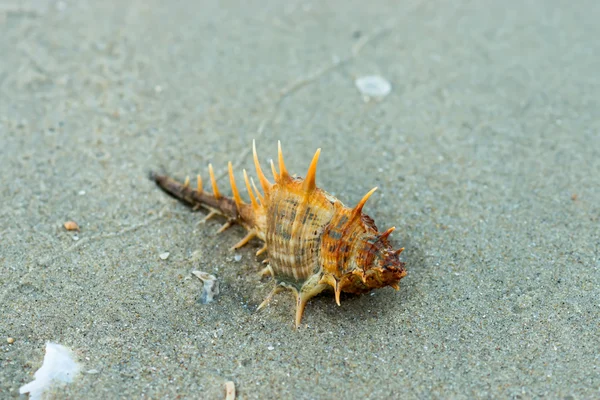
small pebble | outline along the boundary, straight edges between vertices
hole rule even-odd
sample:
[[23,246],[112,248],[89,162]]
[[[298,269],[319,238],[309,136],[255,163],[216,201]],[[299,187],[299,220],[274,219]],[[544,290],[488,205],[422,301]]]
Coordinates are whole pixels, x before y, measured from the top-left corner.
[[159,255],[159,256],[161,260],[165,260],[169,257],[170,253],[168,252],[164,252]]
[[8,337],[7,339],[7,343],[9,344],[13,344],[15,341],[15,339],[11,337]]
[[272,346],[268,346],[268,350],[274,350],[274,347]]
[[360,77],[355,80],[355,84],[358,89],[367,101],[372,98],[380,99],[388,95],[391,91],[391,84],[385,79],[380,76],[373,75],[367,76]]
[[87,373],[88,374],[97,374],[100,372],[96,369],[90,369],[92,370],[88,370]]
[[234,255],[234,259],[237,263],[238,262],[242,259],[242,255],[240,254],[236,254]]
[[85,190],[82,190],[78,192],[78,195],[82,196],[86,194]]
[[235,400],[236,394],[235,390],[235,386],[234,382],[230,381],[226,381],[225,384],[226,395],[225,400]]
[[79,240],[79,236],[77,235],[75,235],[71,238],[75,241],[78,241]]
[[66,221],[63,225],[65,229],[69,231],[74,231],[72,230],[78,231],[80,230],[78,225],[76,222],[72,221]]

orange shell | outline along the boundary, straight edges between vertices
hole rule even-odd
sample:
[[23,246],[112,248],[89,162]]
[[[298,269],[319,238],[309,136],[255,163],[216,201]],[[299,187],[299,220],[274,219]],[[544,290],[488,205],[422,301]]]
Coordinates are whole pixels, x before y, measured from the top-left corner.
[[263,174],[253,142],[254,161],[259,181],[264,193],[260,192],[244,171],[244,179],[251,202],[246,204],[240,197],[230,162],[229,176],[234,198],[223,196],[218,190],[212,166],[208,168],[213,189],[212,195],[203,191],[201,179],[198,175],[198,187],[194,190],[189,188],[189,178],[183,185],[166,176],[151,173],[151,177],[163,189],[177,198],[196,206],[207,208],[209,212],[207,219],[219,214],[225,216],[227,221],[220,231],[224,230],[235,222],[245,227],[249,233],[232,248],[239,248],[255,237],[264,241],[265,245],[257,254],[267,251],[269,266],[262,271],[272,274],[277,285],[258,309],[267,305],[273,295],[285,288],[291,290],[296,295],[296,327],[300,324],[306,302],[312,297],[327,289],[334,291],[336,303],[340,305],[340,292],[360,294],[378,288],[389,286],[398,289],[400,280],[406,275],[405,264],[398,259],[403,249],[393,250],[387,239],[394,228],[381,233],[371,218],[362,212],[363,207],[376,188],[370,190],[354,208],[345,207],[341,202],[326,192],[316,187],[316,170],[320,149],[315,153],[305,179],[290,177],[285,166],[280,143],[278,147],[279,172],[271,162],[275,182],[271,183]]

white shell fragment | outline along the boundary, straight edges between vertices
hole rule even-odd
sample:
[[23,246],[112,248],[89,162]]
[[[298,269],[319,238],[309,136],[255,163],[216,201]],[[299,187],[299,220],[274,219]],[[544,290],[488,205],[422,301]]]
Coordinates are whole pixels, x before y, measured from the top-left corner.
[[191,273],[203,281],[203,289],[201,294],[200,301],[203,304],[207,304],[213,301],[215,296],[219,295],[219,285],[217,280],[215,276],[206,272],[195,270]]
[[170,253],[168,252],[164,252],[160,254],[159,253],[159,257],[161,260],[165,260],[169,257]]
[[355,84],[358,89],[365,98],[366,102],[371,98],[381,99],[386,96],[391,92],[391,84],[387,80],[380,76],[376,75],[371,75],[367,76],[360,77],[355,80]]
[[226,395],[225,400],[235,400],[236,394],[235,389],[235,385],[233,381],[226,381],[225,384]]
[[73,360],[72,355],[69,349],[61,345],[48,342],[46,345],[46,353],[41,368],[34,373],[35,380],[23,386],[19,390],[20,394],[30,393],[29,399],[41,399],[43,392],[48,389],[53,382],[67,383],[71,382],[78,373],[80,369],[80,365]]

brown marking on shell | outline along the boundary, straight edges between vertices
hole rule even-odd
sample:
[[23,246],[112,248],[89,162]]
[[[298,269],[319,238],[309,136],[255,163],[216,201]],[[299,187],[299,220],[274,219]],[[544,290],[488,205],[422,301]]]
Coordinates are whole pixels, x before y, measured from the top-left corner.
[[316,170],[320,152],[318,148],[312,160],[305,179],[291,177],[286,169],[280,143],[278,143],[278,157],[279,173],[271,160],[271,168],[275,179],[274,183],[269,182],[262,171],[253,141],[253,156],[256,170],[264,195],[259,190],[244,169],[244,179],[251,203],[243,202],[236,184],[231,164],[229,163],[229,176],[233,194],[233,199],[220,195],[211,164],[209,170],[213,191],[213,195],[203,192],[201,179],[198,175],[198,188],[194,191],[189,188],[189,179],[183,185],[165,176],[154,174],[150,175],[164,190],[196,207],[203,206],[210,211],[207,218],[220,214],[228,219],[224,227],[236,222],[248,229],[248,234],[231,249],[238,249],[255,237],[264,241],[265,245],[256,253],[268,252],[269,271],[275,277],[276,287],[259,307],[264,307],[277,292],[284,288],[291,290],[296,298],[296,327],[300,324],[304,308],[309,299],[327,289],[334,290],[336,303],[340,305],[340,292],[361,294],[376,288],[388,286],[398,289],[400,280],[406,275],[403,262],[398,259],[403,249],[394,251],[387,240],[394,227],[380,234],[372,218],[362,212],[366,202],[376,189],[370,190],[353,209],[345,207],[340,201],[316,186]]

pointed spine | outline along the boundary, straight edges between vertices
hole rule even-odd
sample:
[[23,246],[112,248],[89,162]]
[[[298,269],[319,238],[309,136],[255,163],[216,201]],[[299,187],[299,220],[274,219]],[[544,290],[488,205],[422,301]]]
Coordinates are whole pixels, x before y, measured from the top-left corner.
[[220,199],[221,195],[218,189],[214,172],[212,165],[213,164],[208,164],[210,178],[213,190],[213,194],[216,199]]
[[319,157],[321,149],[319,147],[315,153],[308,170],[307,175],[303,183],[303,190],[308,194],[309,194],[316,190],[316,171]]
[[250,197],[253,209],[256,209],[258,206],[255,196],[250,185],[250,183],[246,170],[244,169],[243,171],[245,183],[246,185],[247,191]]
[[353,210],[352,213],[352,219],[356,218],[356,217],[361,215],[362,210],[365,204],[369,198],[377,189],[377,187],[375,187],[366,193]]
[[252,185],[256,193],[258,199],[258,203],[259,201],[260,205],[262,205],[264,201],[264,199],[262,195],[258,189],[253,179],[254,178],[250,178]]
[[278,143],[278,154],[279,174],[282,180],[289,178],[289,174],[285,166],[284,160],[282,152],[281,142],[279,140]]
[[261,168],[257,154],[255,143],[254,139],[253,142],[253,154],[254,162],[257,174],[261,185],[266,196],[269,191],[272,185],[267,179],[264,174]]
[[392,232],[396,229],[395,227],[391,227],[379,236],[379,240],[383,240],[388,238]]
[[270,161],[270,165],[272,173],[274,177],[276,183],[279,179],[280,175],[278,174],[273,161],[272,158]]
[[235,177],[234,177],[232,164],[230,161],[228,164],[229,177],[233,195],[236,206],[238,210],[239,211],[244,203],[241,198],[235,181]]

